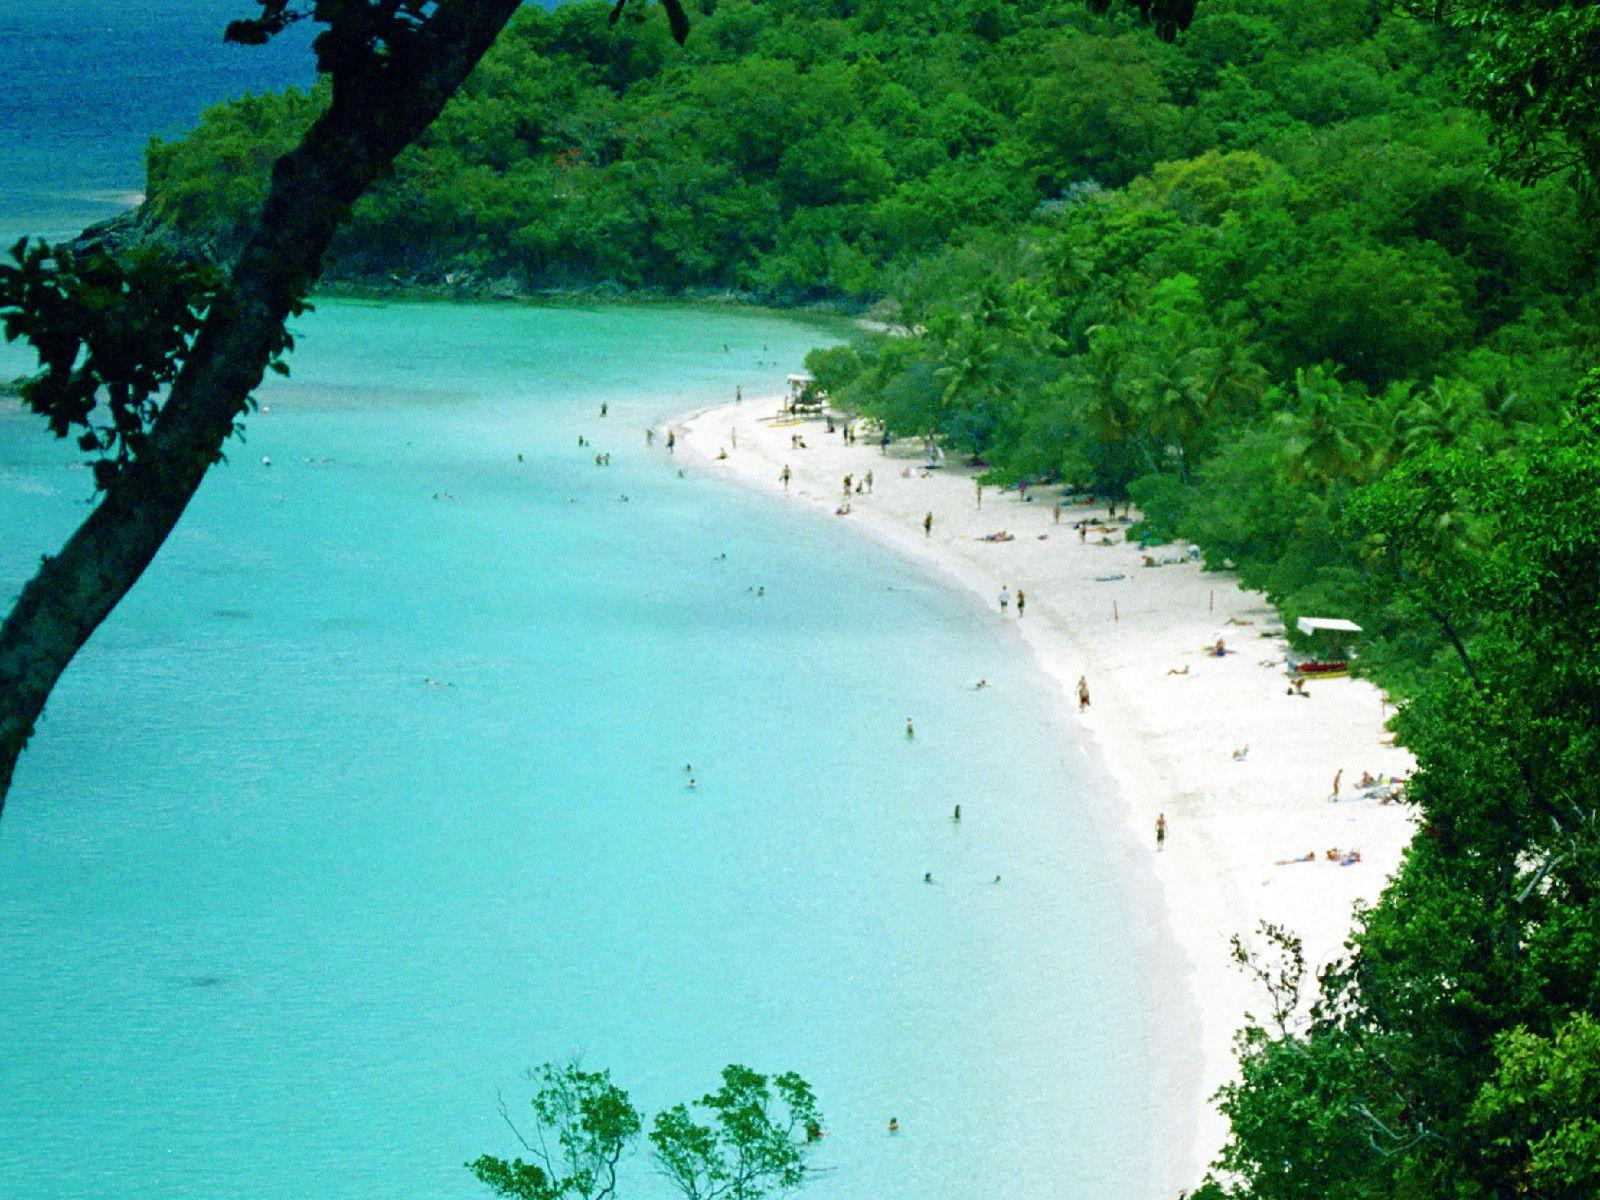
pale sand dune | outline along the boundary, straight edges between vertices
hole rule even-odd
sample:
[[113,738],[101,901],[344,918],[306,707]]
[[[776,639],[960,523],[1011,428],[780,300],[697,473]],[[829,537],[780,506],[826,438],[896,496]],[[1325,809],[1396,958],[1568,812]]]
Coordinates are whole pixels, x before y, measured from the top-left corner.
[[[1176,1029],[1191,1028],[1194,1053],[1174,1056],[1169,1078],[1174,1147],[1189,1141],[1190,1153],[1173,1156],[1174,1185],[1191,1186],[1225,1134],[1225,1121],[1203,1099],[1233,1073],[1232,1039],[1246,1009],[1265,1014],[1265,1002],[1229,961],[1229,936],[1252,933],[1262,919],[1284,924],[1299,934],[1314,965],[1339,955],[1356,900],[1374,900],[1413,832],[1406,809],[1355,798],[1361,772],[1402,776],[1413,767],[1407,752],[1381,743],[1387,709],[1376,687],[1341,678],[1308,683],[1309,700],[1285,695],[1284,642],[1276,615],[1262,597],[1194,564],[1142,568],[1140,550],[1115,535],[1115,545],[1080,544],[1073,522],[1107,510],[1067,507],[1054,525],[1055,488],[1028,503],[987,488],[979,510],[971,475],[950,462],[927,479],[915,475],[923,456],[919,441],[892,446],[887,456],[866,441],[847,447],[819,421],[779,428],[767,421],[780,405],[771,398],[706,410],[676,423],[681,453],[699,467],[781,494],[780,469],[793,471],[787,498],[875,538],[968,587],[1000,622],[997,597],[1001,584],[1027,592],[1026,617],[1007,616],[1076,708],[1076,680],[1086,675],[1093,703],[1080,717],[1121,788],[1106,804],[1119,810],[1163,896],[1173,936],[1193,969],[1172,985],[1192,999],[1193,1021],[1171,1013]],[[852,515],[836,518],[844,474],[875,473],[875,493],[851,497]],[[1328,847],[1359,848],[1363,862],[1345,868],[1324,859]],[[1153,828],[1162,811],[1170,827],[1166,849],[1156,854]],[[1239,653],[1218,659],[1201,652],[1220,635]],[[1334,773],[1342,768],[1344,803],[1328,803]],[[1017,540],[996,545],[976,538],[1005,529]],[[1274,865],[1309,851],[1318,856],[1311,864]],[[803,433],[809,450],[790,449],[795,432]],[[923,534],[923,515],[934,513],[932,537]],[[1174,545],[1154,551],[1156,558],[1177,556]]]

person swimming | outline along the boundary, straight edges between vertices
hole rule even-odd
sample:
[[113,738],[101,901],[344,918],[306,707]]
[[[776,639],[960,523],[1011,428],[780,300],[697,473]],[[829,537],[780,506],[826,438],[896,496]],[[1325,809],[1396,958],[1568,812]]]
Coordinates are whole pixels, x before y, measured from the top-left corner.
[[891,1116],[888,1123],[888,1133],[894,1134],[898,1132],[900,1128],[899,1122],[896,1117]]
[[924,873],[923,882],[926,884],[932,884],[933,882],[931,871]]

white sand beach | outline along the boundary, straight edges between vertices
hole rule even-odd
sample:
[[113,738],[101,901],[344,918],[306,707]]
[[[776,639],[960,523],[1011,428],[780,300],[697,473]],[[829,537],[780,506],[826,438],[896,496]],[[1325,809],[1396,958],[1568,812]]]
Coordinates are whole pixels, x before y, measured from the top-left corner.
[[[1191,968],[1172,985],[1192,1001],[1192,1022],[1173,1013],[1173,1026],[1194,1029],[1195,1052],[1172,1061],[1173,1146],[1188,1138],[1191,1152],[1172,1157],[1174,1187],[1193,1185],[1225,1135],[1225,1121],[1204,1100],[1233,1073],[1232,1040],[1247,1008],[1264,1014],[1264,998],[1234,969],[1228,939],[1272,920],[1299,934],[1314,966],[1340,955],[1355,901],[1374,899],[1397,862],[1414,828],[1404,807],[1359,796],[1362,774],[1402,776],[1413,767],[1407,752],[1387,744],[1385,699],[1372,684],[1343,677],[1308,682],[1309,699],[1288,696],[1281,622],[1262,596],[1241,589],[1229,574],[1205,572],[1176,545],[1148,552],[1157,560],[1185,560],[1151,569],[1120,531],[1078,538],[1076,521],[1106,517],[1106,507],[1068,506],[1054,519],[1058,488],[1043,489],[1030,501],[986,487],[979,507],[973,476],[950,461],[928,474],[920,439],[881,448],[865,439],[851,446],[819,421],[779,426],[770,421],[782,402],[770,398],[713,408],[674,422],[680,456],[706,470],[768,490],[885,543],[970,590],[984,606],[1019,632],[1076,711],[1079,676],[1087,680],[1092,703],[1078,715],[1120,788],[1106,799],[1139,847],[1164,901],[1172,935]],[[844,475],[874,474],[872,492],[849,496],[850,514],[838,517]],[[1360,851],[1360,862],[1343,866],[1326,858],[1329,848]],[[1154,830],[1160,813],[1169,825],[1165,848],[1157,853]],[[1204,651],[1221,637],[1233,653],[1217,658]],[[1340,802],[1329,802],[1336,771],[1343,773]],[[1014,601],[1003,616],[997,599],[1003,585]],[[1025,592],[1026,612],[1019,620],[1015,599]],[[1004,530],[1014,541],[979,540]],[[797,432],[808,448],[791,446]]]

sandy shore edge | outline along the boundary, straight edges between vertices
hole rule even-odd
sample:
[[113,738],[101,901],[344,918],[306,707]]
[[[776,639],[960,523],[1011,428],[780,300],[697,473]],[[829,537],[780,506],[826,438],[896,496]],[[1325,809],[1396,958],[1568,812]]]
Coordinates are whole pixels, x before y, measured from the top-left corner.
[[[1384,698],[1373,685],[1352,679],[1316,680],[1309,700],[1287,696],[1280,623],[1265,598],[1188,560],[1150,570],[1120,532],[1079,537],[1074,523],[1107,515],[1104,507],[1065,506],[1056,521],[1056,488],[1028,500],[989,488],[980,497],[970,473],[949,463],[925,474],[921,443],[849,444],[818,421],[777,424],[778,400],[769,398],[703,409],[666,423],[686,464],[784,498],[886,544],[974,597],[1017,632],[1061,691],[1063,721],[1073,721],[1079,677],[1090,685],[1091,705],[1075,714],[1112,777],[1107,813],[1139,847],[1148,880],[1130,880],[1130,909],[1143,918],[1140,896],[1151,884],[1176,954],[1155,953],[1154,969],[1186,1011],[1163,1014],[1154,1038],[1177,1048],[1162,1056],[1160,1087],[1171,1155],[1164,1196],[1194,1185],[1226,1135],[1226,1122],[1206,1099],[1233,1074],[1232,1039],[1248,1008],[1262,1005],[1229,960],[1230,937],[1250,934],[1263,919],[1284,924],[1300,935],[1313,965],[1337,956],[1349,931],[1353,903],[1376,898],[1413,831],[1405,809],[1362,796],[1354,784],[1362,774],[1403,775],[1413,766],[1407,753],[1384,742]],[[873,490],[849,495],[849,515],[837,517],[846,473],[859,480],[871,471]],[[1025,616],[998,610],[1000,588],[1026,594]],[[1325,857],[1328,849],[1360,850],[1361,862],[1343,867]],[[1153,830],[1158,813],[1169,823],[1167,846],[1157,853]],[[1236,652],[1219,659],[1203,651],[1220,637]],[[1184,558],[1178,546],[1154,551],[1156,561]],[[1335,772],[1343,772],[1338,802],[1330,801]],[[980,540],[1005,530],[1014,541]]]

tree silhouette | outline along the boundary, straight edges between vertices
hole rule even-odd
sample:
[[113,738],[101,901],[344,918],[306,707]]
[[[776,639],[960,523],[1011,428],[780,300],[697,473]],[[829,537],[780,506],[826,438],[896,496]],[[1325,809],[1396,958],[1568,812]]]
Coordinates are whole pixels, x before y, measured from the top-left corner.
[[[108,254],[18,248],[18,264],[0,273],[0,311],[9,337],[26,336],[39,352],[43,371],[24,397],[61,435],[78,428],[80,445],[103,453],[95,474],[102,491],[92,512],[56,555],[46,558],[0,627],[0,806],[19,757],[59,677],[83,645],[152,561],[251,403],[251,393],[291,344],[284,327],[318,279],[332,238],[357,201],[441,112],[520,6],[520,0],[256,0],[259,15],[230,23],[224,36],[243,44],[262,44],[301,20],[324,26],[314,42],[318,70],[331,81],[331,103],[296,147],[276,162],[267,198],[232,268],[216,276],[171,264],[164,271],[146,259],[124,264]],[[677,0],[662,0],[680,42],[688,27]],[[97,405],[110,407],[112,425],[91,425]]]

